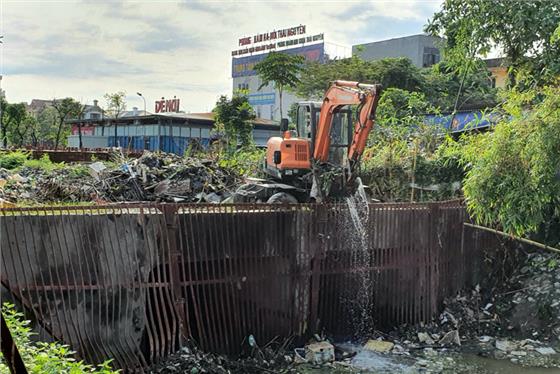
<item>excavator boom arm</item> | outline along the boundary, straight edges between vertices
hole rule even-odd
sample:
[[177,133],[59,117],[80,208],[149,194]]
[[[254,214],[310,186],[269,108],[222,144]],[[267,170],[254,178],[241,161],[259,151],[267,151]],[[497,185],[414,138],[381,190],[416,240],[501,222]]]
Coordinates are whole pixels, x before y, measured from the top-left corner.
[[330,134],[333,118],[336,110],[342,106],[349,105],[359,105],[359,111],[357,120],[355,124],[352,139],[348,153],[348,158],[351,168],[358,161],[365,148],[368,136],[373,127],[375,114],[381,89],[381,85],[373,85],[347,81],[341,81],[339,80],[334,82],[326,93],[319,117],[319,121],[317,125],[317,132],[313,157],[316,161],[323,162],[327,162],[329,157],[330,141]]

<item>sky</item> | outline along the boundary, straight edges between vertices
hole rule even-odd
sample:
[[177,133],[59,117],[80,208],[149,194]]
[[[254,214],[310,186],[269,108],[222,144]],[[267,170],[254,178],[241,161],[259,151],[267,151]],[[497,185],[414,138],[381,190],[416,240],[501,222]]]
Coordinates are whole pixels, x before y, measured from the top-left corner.
[[181,99],[181,110],[194,113],[211,111],[220,94],[232,94],[231,51],[238,48],[238,38],[305,24],[308,36],[323,33],[327,47],[335,45],[342,51],[349,51],[352,45],[421,33],[428,20],[440,6],[441,0],[343,1],[154,1],[52,1],[0,0],[0,33],[3,37],[0,47],[0,60],[1,86],[9,102],[30,102],[33,98],[44,99],[71,97],[91,105],[95,98],[104,105],[103,94],[125,90],[129,109],[135,106],[142,110],[145,104],[135,92],[141,92],[146,99],[147,111],[153,111],[154,101],[164,96],[168,98],[175,96]]

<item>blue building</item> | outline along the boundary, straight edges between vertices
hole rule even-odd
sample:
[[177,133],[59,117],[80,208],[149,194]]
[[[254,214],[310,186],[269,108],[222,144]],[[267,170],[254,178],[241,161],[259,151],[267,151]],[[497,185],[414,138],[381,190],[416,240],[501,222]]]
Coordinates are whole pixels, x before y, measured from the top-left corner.
[[[160,151],[182,155],[191,143],[195,143],[203,147],[208,147],[212,140],[217,138],[213,131],[214,127],[213,113],[173,113],[157,114],[143,113],[136,110],[125,114],[117,120],[111,118],[71,120],[72,133],[68,138],[68,147],[79,147],[79,130],[82,134],[82,144],[84,148],[122,147],[132,150],[141,150]],[[279,125],[271,121],[257,118],[253,122],[253,138],[257,146],[265,146],[268,139],[272,136],[278,136],[280,132]]]

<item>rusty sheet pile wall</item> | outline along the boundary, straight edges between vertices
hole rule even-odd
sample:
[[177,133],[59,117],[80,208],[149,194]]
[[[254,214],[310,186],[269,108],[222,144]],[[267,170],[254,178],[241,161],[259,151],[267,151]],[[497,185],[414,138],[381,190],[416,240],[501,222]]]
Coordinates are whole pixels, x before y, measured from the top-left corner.
[[[266,342],[276,336],[300,336],[322,329],[333,333],[353,334],[358,319],[366,315],[379,327],[430,320],[437,312],[443,299],[471,281],[469,253],[476,250],[462,244],[463,223],[466,219],[464,207],[457,202],[434,204],[378,204],[370,206],[365,238],[366,248],[354,245],[356,237],[346,205],[133,205],[94,207],[0,209],[2,287],[48,334],[67,343],[89,362],[100,362],[111,357],[118,368],[142,368],[174,352],[186,338],[191,338],[204,349],[232,353],[239,351],[243,340],[252,333],[259,342]],[[372,300],[356,316],[355,305],[358,296]],[[364,279],[374,281],[364,292]]]

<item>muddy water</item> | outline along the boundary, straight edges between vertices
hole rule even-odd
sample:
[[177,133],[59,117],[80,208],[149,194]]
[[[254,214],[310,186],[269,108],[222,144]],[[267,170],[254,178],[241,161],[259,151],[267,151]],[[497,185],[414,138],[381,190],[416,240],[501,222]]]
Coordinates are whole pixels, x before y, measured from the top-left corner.
[[423,373],[496,374],[560,374],[560,368],[548,368],[524,367],[513,363],[506,359],[502,360],[482,357],[468,353],[441,352],[429,357],[413,357],[402,355],[384,354],[365,350],[359,345],[351,343],[339,343],[338,346],[345,350],[357,352],[350,363],[352,367],[360,372],[381,374],[390,373],[400,373],[404,374]]
[[457,356],[457,361],[473,367],[479,371],[472,371],[481,373],[504,374],[560,374],[560,368],[545,368],[525,367],[512,363],[507,360],[499,360],[491,358],[486,358],[470,354],[462,354]]

